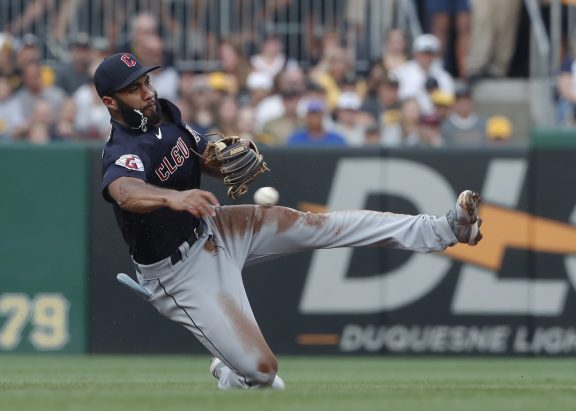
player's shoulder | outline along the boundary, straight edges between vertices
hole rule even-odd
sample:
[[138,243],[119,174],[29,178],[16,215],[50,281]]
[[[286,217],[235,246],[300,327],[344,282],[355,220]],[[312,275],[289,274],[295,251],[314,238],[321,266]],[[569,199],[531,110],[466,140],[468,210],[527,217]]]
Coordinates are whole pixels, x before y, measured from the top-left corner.
[[141,155],[145,152],[145,148],[142,144],[142,139],[136,138],[118,127],[113,127],[111,131],[110,136],[104,147],[102,156],[104,161],[108,160],[109,161],[114,160],[125,154],[135,155]]
[[129,139],[127,139],[127,135],[120,129],[113,125],[112,129],[111,129],[109,137],[105,144],[104,149],[104,153],[118,150],[121,147],[130,143]]
[[114,169],[119,169],[115,166],[123,167],[133,172],[135,171],[144,172],[146,167],[149,163],[149,155],[141,148],[137,146],[127,144],[125,145],[106,145],[102,154],[102,167],[103,171]]

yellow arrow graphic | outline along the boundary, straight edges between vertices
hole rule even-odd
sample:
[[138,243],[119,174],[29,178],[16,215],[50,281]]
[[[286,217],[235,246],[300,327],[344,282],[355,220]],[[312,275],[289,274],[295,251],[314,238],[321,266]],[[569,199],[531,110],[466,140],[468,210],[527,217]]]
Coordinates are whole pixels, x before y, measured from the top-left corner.
[[454,259],[478,265],[496,271],[500,269],[506,248],[526,249],[534,251],[561,254],[576,254],[576,227],[553,220],[532,215],[521,211],[508,209],[487,204],[480,207],[479,213],[483,221],[481,228],[483,235],[483,240],[475,247],[459,244],[446,250],[444,253]]

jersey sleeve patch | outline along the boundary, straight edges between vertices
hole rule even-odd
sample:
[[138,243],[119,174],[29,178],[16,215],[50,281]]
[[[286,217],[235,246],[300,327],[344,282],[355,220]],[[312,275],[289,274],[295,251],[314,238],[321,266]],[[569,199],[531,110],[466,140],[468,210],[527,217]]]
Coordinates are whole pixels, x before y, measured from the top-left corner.
[[186,130],[191,134],[195,141],[197,147],[200,152],[204,152],[208,144],[208,140],[197,132],[197,131],[191,128],[188,124],[184,123]]
[[132,154],[124,154],[120,158],[116,160],[115,164],[126,168],[130,170],[139,171],[144,171],[144,167],[143,163],[140,158],[136,155]]
[[190,134],[194,137],[196,144],[199,144],[201,140],[200,134],[196,131],[192,129],[189,125],[185,123],[185,127]]

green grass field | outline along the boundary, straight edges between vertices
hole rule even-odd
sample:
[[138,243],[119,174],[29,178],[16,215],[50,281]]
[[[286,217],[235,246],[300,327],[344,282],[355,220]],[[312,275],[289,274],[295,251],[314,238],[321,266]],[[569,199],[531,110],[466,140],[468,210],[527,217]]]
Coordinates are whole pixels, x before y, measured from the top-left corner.
[[363,410],[490,411],[541,411],[576,410],[576,359],[469,359],[435,358],[418,359],[371,357],[340,358],[312,357],[280,357],[281,375],[287,383],[287,390],[280,392],[268,390],[221,392],[216,389],[216,381],[208,373],[208,357],[162,356],[140,357],[132,356],[0,356],[0,411],[96,410],[101,411],[128,410],[270,410],[359,411]]

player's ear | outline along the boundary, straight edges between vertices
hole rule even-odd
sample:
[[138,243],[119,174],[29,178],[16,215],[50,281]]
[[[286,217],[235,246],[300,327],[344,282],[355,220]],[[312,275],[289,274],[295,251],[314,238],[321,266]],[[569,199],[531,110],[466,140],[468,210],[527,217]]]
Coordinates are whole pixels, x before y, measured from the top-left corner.
[[101,98],[103,103],[108,109],[114,110],[118,110],[118,106],[116,100],[113,98],[109,96],[105,96]]

